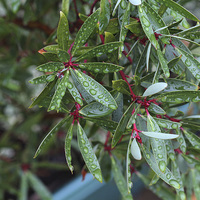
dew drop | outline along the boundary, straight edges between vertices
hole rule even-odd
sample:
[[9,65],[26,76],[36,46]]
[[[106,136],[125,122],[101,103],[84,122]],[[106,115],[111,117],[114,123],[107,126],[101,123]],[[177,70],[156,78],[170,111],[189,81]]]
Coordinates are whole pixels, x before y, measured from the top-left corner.
[[86,147],[85,146],[83,150],[85,151],[83,152],[87,154],[88,152],[88,148]]
[[107,98],[105,98],[105,101],[108,102],[110,100]]
[[172,178],[171,177],[171,174],[167,174],[166,177],[168,179]]
[[172,180],[169,181],[169,184],[175,188],[178,189],[180,189],[180,185],[177,181],[172,179]]
[[164,161],[160,161],[158,165],[161,171],[164,172],[165,172],[166,168],[166,163]]
[[73,91],[72,90],[72,95],[75,96],[77,95],[77,92]]
[[91,166],[94,170],[97,166],[93,164],[92,166],[91,164]]
[[173,129],[177,129],[178,127],[178,125],[177,124],[173,124],[172,127]]
[[105,96],[103,95],[99,95],[98,98],[101,99]]
[[94,72],[98,73],[100,71],[101,70],[97,68],[93,70],[95,71]]
[[158,158],[161,158],[159,159],[163,158],[163,155],[162,154],[158,154]]
[[150,24],[149,20],[145,17],[143,15],[142,20],[143,22],[146,27],[149,27],[150,25]]
[[91,83],[92,87],[94,84],[93,80]]
[[83,85],[86,87],[90,86],[89,85],[89,83],[85,81],[84,80]]
[[72,89],[73,87],[72,83],[69,82],[67,86],[69,89]]
[[77,97],[75,99],[78,104],[82,105],[82,103],[83,103],[81,98]]
[[187,66],[191,66],[191,61],[187,58],[185,62],[185,63]]
[[186,200],[186,196],[184,192],[183,191],[179,191],[179,195],[181,200]]
[[89,161],[92,162],[94,160],[91,158],[89,158]]
[[59,98],[57,101],[57,104],[60,104],[61,100]]
[[114,110],[117,109],[117,106],[113,104],[109,104],[108,107]]
[[150,155],[148,154],[146,154],[146,156],[149,160],[150,159]]
[[85,144],[86,143],[84,139],[81,139],[82,144]]
[[158,146],[158,149],[161,150],[162,148],[162,146]]
[[97,91],[93,89],[91,89],[89,90],[90,94],[95,95],[96,95]]
[[55,108],[55,106],[51,106],[51,110],[54,110]]

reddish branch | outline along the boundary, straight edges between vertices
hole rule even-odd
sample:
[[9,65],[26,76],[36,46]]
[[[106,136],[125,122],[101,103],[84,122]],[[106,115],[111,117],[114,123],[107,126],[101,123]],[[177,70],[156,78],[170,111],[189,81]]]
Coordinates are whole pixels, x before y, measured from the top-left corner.
[[90,10],[90,14],[88,15],[91,15],[95,6],[98,2],[100,0],[95,0],[92,5]]
[[104,145],[104,150],[105,152],[106,150],[111,157],[111,149],[112,151],[111,145],[108,145],[108,143],[110,136],[110,131],[108,131],[106,137],[106,139]]

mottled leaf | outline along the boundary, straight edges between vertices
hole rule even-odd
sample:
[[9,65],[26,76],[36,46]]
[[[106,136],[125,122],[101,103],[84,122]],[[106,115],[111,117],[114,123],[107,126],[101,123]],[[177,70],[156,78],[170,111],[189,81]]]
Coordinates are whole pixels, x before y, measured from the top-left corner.
[[154,113],[154,114],[165,115],[166,113],[161,107],[153,103],[152,102],[148,108],[148,111]]
[[65,67],[63,63],[59,62],[48,62],[50,63],[46,63],[41,65],[37,67],[37,70],[45,72],[51,72],[58,71],[64,68]]
[[121,94],[125,94],[129,96],[130,94],[129,90],[129,86],[128,86],[127,82],[121,79],[119,80],[114,80],[112,81],[112,85],[113,89],[118,90],[116,91],[123,93]]
[[172,141],[170,140],[165,140],[166,147],[167,153],[170,159],[173,161],[176,159],[173,144],[172,146]]
[[178,143],[179,141],[180,147],[180,149],[185,155],[186,151],[186,143],[183,135],[180,129],[181,128],[177,128],[176,130],[176,134],[177,132],[179,136],[177,139]]
[[154,118],[154,119],[160,127],[168,129],[176,129],[180,128],[182,124],[177,122],[174,122],[169,120],[157,118]]
[[186,137],[189,141],[196,149],[200,149],[200,138],[195,134],[189,131],[186,131],[184,128],[183,132]]
[[29,83],[34,84],[42,84],[50,82],[54,80],[56,76],[55,74],[51,74],[49,75],[43,75],[33,79],[29,81]]

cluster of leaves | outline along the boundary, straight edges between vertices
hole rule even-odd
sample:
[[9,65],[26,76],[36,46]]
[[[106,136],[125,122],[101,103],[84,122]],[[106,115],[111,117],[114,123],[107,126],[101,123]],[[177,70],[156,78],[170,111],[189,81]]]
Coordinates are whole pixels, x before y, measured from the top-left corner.
[[[77,140],[80,151],[88,169],[96,179],[102,182],[102,178],[109,180],[111,172],[124,199],[132,199],[131,190],[132,185],[131,178],[133,172],[141,178],[150,189],[163,199],[190,199],[193,191],[198,199],[200,195],[199,180],[200,173],[199,168],[200,139],[196,134],[199,127],[199,114],[187,117],[179,111],[179,107],[186,104],[200,101],[200,93],[198,89],[200,78],[200,62],[194,57],[199,57],[198,51],[200,39],[200,31],[199,19],[179,4],[171,0],[128,1],[124,0],[112,1],[100,0],[100,9],[96,3],[96,10],[88,16],[82,14],[78,15],[84,22],[76,35],[70,35],[69,27],[67,18],[68,14],[69,1],[63,1],[63,9],[60,13],[60,18],[57,30],[57,44],[49,45],[38,51],[50,62],[38,66],[38,70],[44,72],[42,76],[32,79],[29,83],[36,84],[46,84],[42,91],[33,101],[30,107],[37,105],[51,110],[67,114],[45,137],[35,153],[35,158],[40,153],[47,143],[64,124],[68,129],[65,141],[66,162],[73,173],[71,153],[71,141],[76,127]],[[141,165],[147,163],[152,170],[148,177],[139,172]],[[93,125],[92,134],[87,136],[83,128],[90,121]],[[102,139],[97,136],[99,126],[107,131]],[[198,22],[191,28],[185,18]],[[126,166],[123,172],[121,166]],[[91,142],[96,147],[92,148]]]

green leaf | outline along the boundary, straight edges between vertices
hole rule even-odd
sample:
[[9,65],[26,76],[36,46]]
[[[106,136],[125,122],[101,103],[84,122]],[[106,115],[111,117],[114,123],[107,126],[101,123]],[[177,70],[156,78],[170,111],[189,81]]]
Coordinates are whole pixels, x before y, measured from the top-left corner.
[[185,64],[185,65],[188,69],[193,75],[194,77],[200,81],[200,63],[190,54],[184,50],[180,48],[176,48],[176,49],[180,56],[181,55],[182,55],[181,59]]
[[55,74],[51,74],[49,75],[43,75],[33,79],[29,81],[29,83],[34,84],[42,84],[53,81],[55,79],[56,75]]
[[[145,13],[147,14],[149,20],[152,25],[152,26],[156,33],[168,35],[170,34],[168,28],[165,23],[160,16],[149,4],[144,1],[143,4],[143,5],[147,8],[145,9],[149,11]],[[161,39],[163,43],[168,44],[169,44],[170,37],[166,38],[168,37],[165,38],[161,36]],[[162,27],[167,27],[165,28]]]
[[139,14],[140,21],[144,31],[149,40],[156,49],[159,47],[159,44],[155,37],[153,28],[151,23],[148,17],[147,12],[149,12],[146,7],[142,4],[143,5],[138,6]]
[[167,87],[167,83],[163,82],[161,82],[153,84],[146,89],[142,96],[148,96],[153,95],[157,93],[158,93],[163,90]]
[[60,13],[60,18],[57,31],[57,37],[59,49],[60,48],[64,50],[68,50],[69,33],[69,27],[67,18],[63,12],[61,10]]
[[145,146],[142,146],[143,155],[145,158],[147,162],[154,172],[164,181],[168,184],[175,188],[176,189],[180,189],[180,185],[178,181],[175,178],[171,172],[167,167],[165,171],[166,172],[162,172],[159,168],[154,156],[153,155]]
[[132,192],[131,191],[132,185],[133,185],[131,179],[131,175],[130,166],[131,162],[130,155],[130,151],[132,142],[132,138],[130,138],[127,151],[126,158],[126,182],[128,189],[128,193]]
[[167,78],[171,75],[170,74],[167,61],[164,56],[159,47],[157,50],[157,52],[158,58],[161,65],[161,67],[164,73],[166,78]]
[[[158,139],[150,138],[151,145],[152,147],[153,153],[158,164],[159,168],[162,172],[165,172],[167,163],[167,155],[166,148],[164,140],[160,139]],[[161,131],[158,125],[151,115],[149,115],[151,114],[147,115],[147,126],[148,132],[157,132],[161,132]],[[153,133],[155,134],[157,133]]]
[[118,124],[116,131],[114,134],[112,141],[112,147],[113,149],[118,142],[125,131],[126,129],[127,124],[132,114],[133,109],[134,107],[134,103],[131,103],[130,105],[125,112],[121,118],[121,119]]
[[133,33],[137,35],[144,35],[144,33],[141,25],[139,21],[135,20],[136,21],[132,21],[129,25],[126,25],[125,28],[126,28],[132,32]]
[[20,7],[21,3],[21,1],[19,0],[10,0],[9,2],[11,9],[14,14],[16,14]]
[[67,71],[64,76],[61,80],[59,78],[58,80],[58,84],[55,92],[52,98],[51,102],[49,106],[48,111],[54,110],[56,109],[58,111],[60,107],[62,99],[65,94],[66,89],[69,83],[68,82],[69,75],[69,71]]
[[131,144],[131,153],[134,159],[139,160],[143,159],[142,158],[141,152],[138,144],[137,143],[136,138],[134,138]]
[[127,95],[129,96],[130,95],[129,88],[129,87],[126,81],[119,79],[121,80],[114,80],[112,81],[112,85],[113,89],[117,90],[117,91]]
[[200,138],[198,136],[191,132],[187,131],[184,129],[183,128],[183,132],[186,137],[189,141],[196,149],[200,149]]
[[112,18],[114,19],[110,19],[109,23],[106,29],[106,32],[111,32],[109,33],[115,34],[119,32],[120,30],[119,25],[118,18]]
[[39,146],[34,156],[35,159],[42,150],[44,148],[46,144],[58,131],[69,119],[71,120],[72,118],[70,119],[70,117],[72,116],[68,116],[66,117],[59,122],[45,137]]
[[137,115],[140,110],[141,104],[139,104],[135,110],[134,111],[133,113],[132,111],[132,116],[130,118],[127,125],[127,129],[130,129],[135,122]]
[[180,134],[179,135],[179,137],[177,139],[180,145],[181,152],[182,151],[185,155],[186,151],[186,143],[182,133],[178,127],[176,130],[176,133]]
[[70,0],[62,0],[62,10],[66,17],[68,16],[70,4]]
[[78,143],[81,153],[86,164],[89,170],[92,174],[98,181],[102,182],[102,176],[100,167],[97,159],[95,154],[94,153],[89,141],[83,129],[79,123],[78,124],[78,130],[77,135]]
[[192,177],[192,182],[194,193],[196,197],[196,200],[199,200],[200,198],[200,190],[199,181],[197,181],[196,172],[196,170],[195,169],[191,169]]
[[95,118],[84,117],[84,119],[95,123],[99,126],[109,131],[114,132],[116,130],[118,123],[110,120],[109,119]]
[[184,90],[182,91],[175,91],[163,93],[160,95],[156,97],[156,99],[161,100],[163,102],[165,102],[177,104],[188,102],[199,102],[200,100],[200,91],[190,91]]
[[199,19],[183,7],[179,4],[171,0],[156,0],[158,3],[163,4],[167,7],[178,13],[183,16],[194,21],[199,21]]
[[56,83],[57,79],[55,79],[55,80],[47,84],[47,85],[41,92],[38,96],[39,97],[35,98],[31,105],[28,107],[31,108],[35,106],[35,105],[39,105],[42,100],[49,94],[50,94],[51,91]]
[[91,34],[94,30],[96,28],[99,17],[99,15],[100,9],[97,9],[93,14],[89,16],[81,27],[76,36],[76,38],[74,42],[74,44],[72,48],[72,55],[74,55],[79,48],[85,44]]
[[175,156],[174,148],[172,144],[172,141],[170,140],[165,140],[166,147],[167,153],[169,157],[172,161],[175,161],[176,157]]
[[75,71],[78,77],[78,78],[82,84],[82,85],[87,92],[98,102],[105,106],[110,108],[114,110],[117,109],[117,105],[113,97],[112,96],[103,86],[93,79],[80,71],[77,70]]
[[106,28],[109,23],[110,17],[110,5],[108,0],[101,0],[100,4],[100,8],[99,23],[99,30],[100,34],[103,34]]
[[112,168],[113,176],[116,184],[123,198],[127,200],[131,200],[133,199],[131,194],[128,193],[126,182],[123,176],[121,171],[114,158],[112,157],[114,156],[111,156]]
[[68,52],[63,50],[57,50],[57,55],[60,61],[63,62],[68,62],[70,58],[70,56]]
[[168,129],[176,129],[180,128],[182,124],[177,122],[175,122],[168,120],[158,118],[154,118],[154,119],[160,127]]
[[83,63],[79,64],[79,66],[78,67],[84,70],[93,72],[98,73],[111,73],[116,72],[122,70],[123,70],[123,66],[122,68],[121,66],[109,63],[95,62],[91,63],[87,62],[89,63]]
[[24,171],[21,175],[21,180],[20,189],[19,196],[19,200],[27,200],[28,198],[28,186],[27,175]]
[[73,167],[71,163],[72,158],[71,157],[71,141],[73,137],[73,126],[74,124],[72,123],[67,133],[65,140],[65,155],[68,166],[72,174],[73,174]]
[[158,132],[142,132],[143,134],[149,137],[160,139],[166,140],[169,139],[174,139],[179,137],[179,135],[174,134],[170,134]]
[[166,113],[161,107],[153,103],[152,102],[148,108],[148,111],[154,113],[154,114],[165,115]]
[[27,177],[31,185],[31,186],[33,189],[38,195],[42,200],[52,200],[52,198],[51,194],[46,187],[33,173],[29,171],[28,173],[27,171]]
[[50,63],[46,63],[41,65],[37,67],[37,70],[45,72],[51,72],[58,71],[64,68],[65,67],[63,63],[59,62],[48,62]]
[[122,44],[121,42],[111,42],[109,43],[108,43],[95,47],[84,54],[80,56],[76,59],[76,62],[79,62],[81,60],[95,57],[99,57],[103,55],[104,54],[108,53],[112,53],[113,51],[118,49]]

